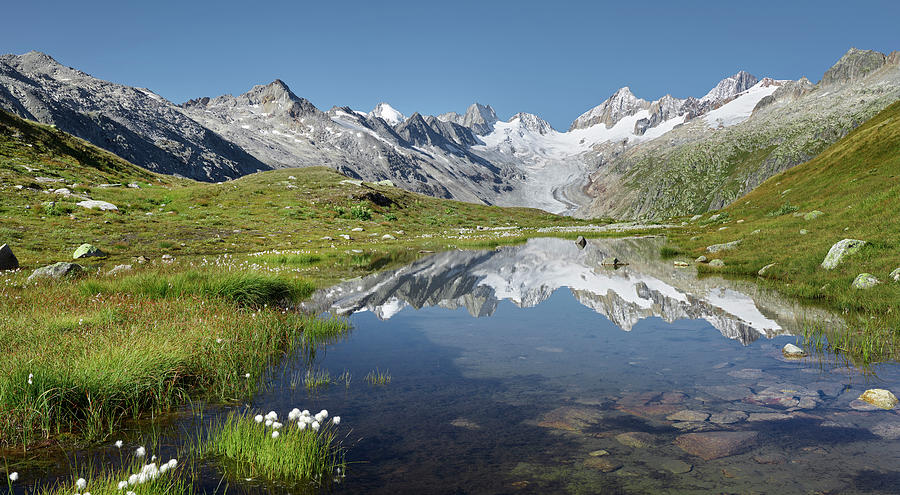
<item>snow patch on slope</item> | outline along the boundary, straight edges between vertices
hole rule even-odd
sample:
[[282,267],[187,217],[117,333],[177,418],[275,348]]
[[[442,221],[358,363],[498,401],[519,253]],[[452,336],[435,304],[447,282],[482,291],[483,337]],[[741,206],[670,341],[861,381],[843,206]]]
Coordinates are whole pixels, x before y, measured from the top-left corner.
[[733,100],[712,111],[706,113],[703,117],[710,128],[729,127],[743,122],[747,120],[756,106],[763,98],[772,94],[777,90],[780,84],[769,81],[761,81],[746,91],[740,94]]

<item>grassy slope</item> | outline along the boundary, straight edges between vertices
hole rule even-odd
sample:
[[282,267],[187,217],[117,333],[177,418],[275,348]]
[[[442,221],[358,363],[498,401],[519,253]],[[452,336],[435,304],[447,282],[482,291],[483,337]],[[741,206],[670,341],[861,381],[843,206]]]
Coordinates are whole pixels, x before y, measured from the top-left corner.
[[[900,207],[900,101],[887,108],[812,160],[773,177],[752,192],[725,209],[727,220],[709,223],[701,229],[690,228],[672,237],[672,242],[693,256],[699,256],[707,245],[744,239],[739,249],[706,256],[723,259],[727,265],[719,271],[731,274],[756,277],[760,268],[771,263],[778,263],[764,274],[763,280],[788,295],[812,301],[851,315],[851,334],[869,340],[879,334],[878,342],[834,343],[854,353],[865,351],[872,360],[897,355],[897,329],[900,322],[900,284],[889,279],[889,273],[900,265],[900,223],[896,217]],[[871,244],[830,272],[819,267],[832,244],[844,238],[865,239]],[[851,289],[852,280],[862,272],[872,273],[884,283],[870,290]],[[784,206],[797,207],[797,213],[824,212],[823,216],[811,221],[792,214],[773,215]],[[716,270],[700,264],[700,271]]]
[[[115,432],[122,419],[166,410],[200,393],[215,400],[247,397],[268,362],[295,345],[312,346],[327,340],[341,324],[314,320],[278,309],[277,302],[304,298],[316,287],[414,259],[422,251],[448,248],[443,231],[460,227],[517,225],[524,227],[582,223],[532,209],[491,207],[431,198],[387,186],[344,184],[345,177],[325,168],[271,171],[220,184],[207,184],[150,173],[65,133],[0,112],[0,244],[9,242],[24,269],[0,276],[0,446],[33,445],[47,438],[100,440]],[[70,260],[74,248],[87,241],[110,253],[109,259],[82,261],[90,273],[84,279],[63,283],[25,283],[32,269],[47,263]],[[64,186],[76,193],[117,204],[119,212],[103,212],[76,207],[77,200],[51,192]],[[132,263],[139,256],[150,258],[147,264],[134,264],[135,271],[114,277],[102,275],[114,264]],[[491,244],[507,240],[490,231],[466,242]],[[37,177],[62,178],[60,183],[38,182]],[[176,256],[174,263],[162,263],[163,253]],[[246,256],[259,251],[276,251],[260,256]],[[351,234],[354,240],[343,240],[338,234]],[[140,189],[124,186],[135,181]],[[397,239],[381,239],[388,232]]]

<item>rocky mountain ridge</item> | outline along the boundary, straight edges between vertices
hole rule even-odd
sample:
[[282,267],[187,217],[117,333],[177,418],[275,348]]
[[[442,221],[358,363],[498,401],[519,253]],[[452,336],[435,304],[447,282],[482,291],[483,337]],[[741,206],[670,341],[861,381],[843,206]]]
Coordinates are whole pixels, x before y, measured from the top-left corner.
[[[560,132],[534,114],[520,113],[503,122],[489,105],[474,103],[462,114],[451,112],[433,116],[414,113],[407,117],[383,101],[368,113],[340,106],[323,112],[278,79],[237,96],[202,97],[177,106],[148,90],[105,82],[63,65],[38,52],[0,57],[0,107],[27,118],[53,124],[150,170],[205,180],[223,180],[270,168],[326,165],[350,176],[371,181],[389,179],[399,187],[440,197],[500,205],[538,207],[556,213],[573,213],[583,216],[651,217],[703,211],[726,204],[776,172],[809,158],[900,95],[899,55],[851,49],[814,85],[804,78],[797,81],[763,80],[743,71],[719,81],[704,97],[678,98],[668,95],[653,101],[637,98],[627,86],[577,118],[566,132]],[[758,154],[765,149],[769,155],[748,162],[741,157]]]

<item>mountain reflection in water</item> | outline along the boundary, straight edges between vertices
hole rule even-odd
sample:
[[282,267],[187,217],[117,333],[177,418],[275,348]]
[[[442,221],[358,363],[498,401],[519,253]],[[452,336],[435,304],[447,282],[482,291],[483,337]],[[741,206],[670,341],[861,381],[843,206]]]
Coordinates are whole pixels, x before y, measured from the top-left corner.
[[[491,251],[448,251],[427,257],[402,268],[348,281],[315,294],[307,309],[347,315],[369,310],[385,321],[407,306],[418,309],[431,306],[453,309],[464,307],[475,317],[491,316],[501,300],[507,299],[521,307],[533,307],[544,301],[557,289],[567,287],[580,303],[603,315],[627,332],[638,322],[649,317],[658,317],[669,323],[681,319],[704,319],[726,336],[746,345],[760,338],[796,333],[802,318],[834,321],[833,317],[817,309],[802,308],[746,281],[727,281],[718,277],[698,278],[693,267],[678,267],[658,256],[663,238],[594,239],[581,250],[571,240],[539,237],[519,246],[501,247]],[[628,265],[614,268],[600,264],[606,257],[615,257]]]

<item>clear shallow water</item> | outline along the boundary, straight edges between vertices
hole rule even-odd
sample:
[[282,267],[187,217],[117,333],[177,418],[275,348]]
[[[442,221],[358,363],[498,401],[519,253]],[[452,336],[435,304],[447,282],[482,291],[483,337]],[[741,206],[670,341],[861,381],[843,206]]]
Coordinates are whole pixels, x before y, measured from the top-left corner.
[[[492,251],[439,253],[402,269],[348,282],[317,294],[309,308],[347,315],[355,328],[347,340],[318,353],[311,367],[328,371],[333,379],[348,370],[351,383],[336,383],[311,395],[301,381],[309,363],[299,356],[287,359],[265,377],[267,385],[252,401],[253,410],[326,409],[341,416],[350,474],[332,489],[342,493],[898,493],[900,471],[900,416],[895,411],[861,410],[854,400],[868,387],[900,390],[900,372],[894,364],[877,366],[868,378],[829,360],[785,360],[779,351],[785,343],[794,342],[799,318],[831,319],[819,310],[797,307],[749,284],[695,278],[693,268],[681,269],[657,258],[660,239],[592,241],[584,251],[563,239],[536,239],[525,245]],[[175,443],[220,414],[210,410],[203,421],[179,421],[163,433]],[[229,493],[295,492],[253,481],[230,480]],[[370,386],[363,378],[375,368],[390,372],[392,380],[387,386]],[[204,466],[205,488],[213,490],[222,478],[212,466]],[[619,270],[600,266],[600,261],[611,254],[631,264]]]

